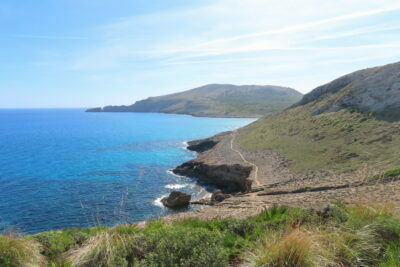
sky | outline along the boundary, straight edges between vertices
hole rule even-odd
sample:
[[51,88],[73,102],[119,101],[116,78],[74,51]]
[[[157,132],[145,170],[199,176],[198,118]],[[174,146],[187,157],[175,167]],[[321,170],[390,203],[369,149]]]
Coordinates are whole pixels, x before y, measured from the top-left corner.
[[359,69],[400,61],[400,1],[395,0],[225,0],[63,0],[0,0],[0,108],[30,108],[93,107],[109,105],[131,104],[143,98],[182,91],[210,83],[252,84],[288,86],[305,93],[340,76]]

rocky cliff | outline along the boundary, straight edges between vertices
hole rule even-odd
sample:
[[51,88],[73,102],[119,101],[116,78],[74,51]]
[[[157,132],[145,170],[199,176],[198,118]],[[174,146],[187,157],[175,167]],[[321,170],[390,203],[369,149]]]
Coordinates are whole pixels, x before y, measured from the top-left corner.
[[242,192],[246,190],[246,180],[252,171],[252,167],[240,164],[234,161],[226,161],[227,158],[220,158],[221,163],[218,163],[218,159],[211,161],[201,159],[210,159],[210,156],[208,152],[215,153],[216,150],[220,155],[220,142],[232,136],[232,132],[224,132],[208,138],[188,142],[188,149],[200,153],[198,158],[184,163],[174,169],[173,172],[176,174],[200,179],[203,184],[212,185],[220,189],[225,193]]
[[343,109],[352,109],[364,112],[370,112],[383,119],[392,120],[396,120],[400,119],[400,63],[396,63],[357,71],[339,78],[327,84],[318,87],[308,94],[307,94],[294,106],[301,106],[313,102],[321,102],[321,104],[313,110],[313,114],[315,115],[327,112],[334,112]]

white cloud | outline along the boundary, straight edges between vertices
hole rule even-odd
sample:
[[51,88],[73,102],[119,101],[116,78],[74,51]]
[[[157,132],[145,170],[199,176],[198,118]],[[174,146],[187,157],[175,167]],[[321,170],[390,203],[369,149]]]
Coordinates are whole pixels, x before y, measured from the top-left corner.
[[[119,83],[139,84],[147,88],[162,87],[164,91],[156,91],[160,93],[186,89],[196,83],[220,82],[243,83],[273,83],[288,84],[305,92],[324,81],[327,76],[333,78],[339,73],[386,62],[395,61],[400,55],[400,36],[398,32],[400,28],[400,5],[397,1],[387,0],[344,0],[330,1],[308,0],[250,0],[244,1],[234,0],[198,1],[196,6],[181,8],[120,19],[114,23],[96,28],[93,33],[95,41],[89,46],[79,51],[68,61],[70,69],[94,75],[105,83],[118,77]],[[186,77],[180,81],[171,80],[168,75]],[[102,75],[109,71],[111,75]]]

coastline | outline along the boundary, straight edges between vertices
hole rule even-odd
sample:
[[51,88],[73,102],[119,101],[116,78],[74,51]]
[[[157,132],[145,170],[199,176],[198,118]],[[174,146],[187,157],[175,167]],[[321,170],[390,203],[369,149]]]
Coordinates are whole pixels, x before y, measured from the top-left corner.
[[[400,179],[382,180],[371,182],[366,181],[365,173],[361,170],[343,174],[339,176],[333,172],[325,171],[319,171],[304,173],[295,173],[290,170],[290,162],[281,155],[275,151],[268,151],[254,152],[244,151],[233,142],[233,134],[242,135],[242,128],[234,132],[226,132],[204,139],[189,141],[188,144],[205,144],[211,140],[217,140],[216,144],[212,147],[197,153],[197,157],[177,167],[186,166],[185,171],[179,173],[193,178],[193,174],[209,183],[213,183],[219,189],[223,189],[225,183],[237,183],[237,177],[232,175],[232,169],[228,168],[237,165],[244,167],[251,168],[237,153],[233,153],[231,145],[244,156],[246,160],[258,166],[259,185],[255,186],[248,192],[235,191],[230,193],[233,196],[221,202],[192,211],[188,211],[162,217],[161,220],[168,222],[191,218],[206,220],[232,217],[241,219],[257,215],[264,210],[276,206],[283,206],[305,208],[315,208],[337,201],[347,204],[367,203],[379,201],[396,202],[400,201]],[[240,179],[254,178],[255,169],[252,168],[248,175]],[[376,175],[383,171],[373,169],[370,174]],[[224,166],[223,172],[219,167]]]
[[91,108],[86,108],[83,112],[90,113],[148,113],[163,114],[167,114],[180,115],[189,116],[197,118],[219,118],[230,119],[228,118],[237,119],[258,119],[266,115],[251,115],[247,116],[237,115],[229,115],[217,113],[215,114],[207,114],[201,115],[203,114],[183,113],[164,112],[144,111],[137,112],[135,111],[109,111],[97,110],[91,111]]

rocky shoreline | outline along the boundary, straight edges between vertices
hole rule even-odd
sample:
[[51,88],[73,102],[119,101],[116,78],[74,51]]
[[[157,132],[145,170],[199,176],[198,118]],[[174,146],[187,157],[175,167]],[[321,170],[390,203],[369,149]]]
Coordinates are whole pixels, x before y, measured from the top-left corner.
[[[207,162],[203,161],[198,157],[195,159],[184,163],[172,170],[174,174],[201,179],[200,180],[205,184],[214,186],[219,189],[224,193],[229,193],[246,192],[246,181],[253,169],[251,166],[246,166],[239,164],[208,164]],[[193,151],[198,152],[200,156],[207,151],[212,149],[225,138],[233,132],[224,132],[208,138],[198,140],[190,141],[188,143],[187,149]]]
[[[226,196],[217,201],[206,199],[191,202],[190,205],[201,205],[205,208],[169,215],[161,219],[167,222],[190,218],[195,218],[205,220],[230,217],[243,218],[256,215],[261,211],[274,206],[280,206],[301,207],[305,208],[316,207],[335,201],[340,201],[346,204],[355,204],[361,202],[388,201],[400,202],[400,175],[384,179],[378,179],[366,181],[365,179],[378,174],[383,170],[373,169],[369,170],[365,169],[349,173],[338,175],[332,172],[293,173],[288,166],[288,161],[275,151],[250,152],[242,150],[234,141],[234,136],[242,134],[243,128],[235,132],[225,132],[212,137],[188,142],[188,149],[199,153],[195,159],[184,163],[174,169],[173,172],[177,174],[200,179],[203,183],[215,186],[218,190],[216,195]],[[260,184],[255,186],[250,190],[246,190],[245,181],[254,177],[254,168],[245,162],[236,151],[240,151],[249,161],[254,162],[254,166],[258,166]]]

